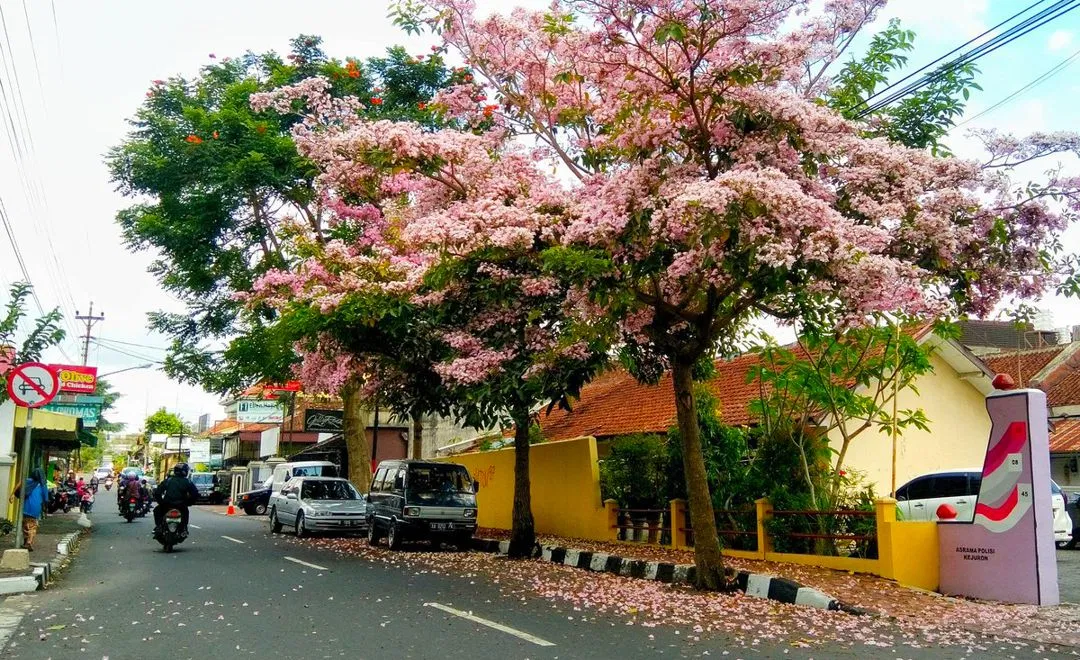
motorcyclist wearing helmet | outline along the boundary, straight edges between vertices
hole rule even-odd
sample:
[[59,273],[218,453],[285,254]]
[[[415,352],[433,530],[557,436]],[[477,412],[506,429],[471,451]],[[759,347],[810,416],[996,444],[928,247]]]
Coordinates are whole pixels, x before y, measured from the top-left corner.
[[182,530],[186,533],[189,516],[189,507],[198,500],[198,491],[193,482],[188,479],[189,467],[186,463],[179,463],[173,469],[172,474],[158,485],[153,493],[154,499],[158,504],[154,511],[155,529],[161,528],[167,511],[174,508],[181,512],[181,522]]

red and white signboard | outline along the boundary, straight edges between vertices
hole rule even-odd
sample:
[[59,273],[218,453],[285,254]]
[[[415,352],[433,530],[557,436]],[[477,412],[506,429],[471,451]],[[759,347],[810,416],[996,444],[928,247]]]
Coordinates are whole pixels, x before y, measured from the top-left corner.
[[78,365],[66,365],[54,364],[49,366],[58,374],[60,382],[60,392],[87,394],[93,394],[96,388],[97,374],[97,367]]
[[48,404],[57,394],[60,384],[58,375],[47,365],[34,362],[20,364],[10,371],[7,381],[7,391],[12,400],[18,405],[30,408],[37,408]]

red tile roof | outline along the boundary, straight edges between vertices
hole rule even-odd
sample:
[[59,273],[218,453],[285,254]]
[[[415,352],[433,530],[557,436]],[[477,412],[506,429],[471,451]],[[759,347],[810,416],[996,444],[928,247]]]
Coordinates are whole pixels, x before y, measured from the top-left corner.
[[1013,377],[1019,386],[1027,387],[1034,377],[1066,349],[1068,345],[1059,345],[1046,348],[1018,352],[1000,353],[981,357],[993,373],[1006,373]]
[[[580,399],[574,402],[572,412],[557,408],[549,414],[540,414],[540,424],[547,440],[559,440],[585,436],[606,437],[636,433],[664,433],[677,421],[671,374],[665,374],[656,385],[642,385],[624,370],[618,369],[600,376],[582,390]],[[745,355],[730,361],[717,362],[715,376],[709,383],[710,389],[719,401],[721,418],[730,425],[745,425],[753,422],[748,406],[760,394],[757,383],[747,383],[747,371],[760,360],[757,355]]]
[[1080,419],[1068,419],[1055,422],[1052,430],[1050,434],[1050,453],[1057,453],[1080,452]]

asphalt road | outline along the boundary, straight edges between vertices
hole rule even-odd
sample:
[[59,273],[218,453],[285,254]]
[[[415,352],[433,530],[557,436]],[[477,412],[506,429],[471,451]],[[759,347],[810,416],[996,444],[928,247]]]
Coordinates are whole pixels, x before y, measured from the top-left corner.
[[1057,564],[1060,600],[1064,602],[1080,604],[1080,549],[1058,549],[1057,554]]
[[[542,658],[747,657],[721,636],[707,637],[692,645],[670,628],[627,627],[622,620],[599,616],[583,621],[545,600],[511,599],[483,580],[432,574],[357,558],[343,557],[283,541],[270,534],[264,519],[222,516],[220,507],[198,508],[192,512],[192,535],[172,554],[164,554],[150,536],[150,517],[128,524],[116,515],[113,497],[101,497],[94,514],[95,528],[80,549],[73,567],[56,587],[13,601],[26,610],[1,658],[198,658],[202,660],[251,656],[263,658]],[[799,649],[781,643],[756,647],[750,657],[866,658],[868,649],[829,648]],[[903,657],[957,657],[957,649],[903,649]],[[895,652],[880,648],[883,657],[896,657]]]

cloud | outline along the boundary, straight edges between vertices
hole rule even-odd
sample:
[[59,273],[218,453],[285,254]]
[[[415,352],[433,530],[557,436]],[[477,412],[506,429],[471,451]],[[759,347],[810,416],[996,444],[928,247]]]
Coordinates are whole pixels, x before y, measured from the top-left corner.
[[1065,30],[1057,30],[1052,33],[1049,38],[1047,44],[1047,48],[1051,51],[1057,51],[1070,45],[1073,40],[1073,36],[1072,32]]
[[951,0],[944,2],[937,0],[905,0],[901,2],[890,2],[879,16],[878,22],[881,26],[890,18],[899,18],[904,26],[914,30],[919,38],[916,43],[941,40],[957,45],[985,31],[989,26],[986,21],[988,14],[988,0]]

